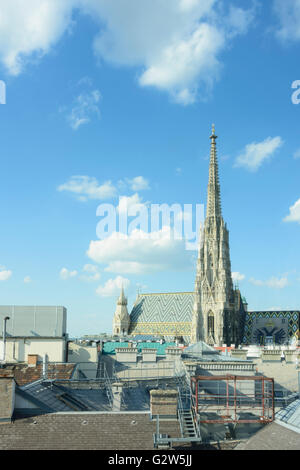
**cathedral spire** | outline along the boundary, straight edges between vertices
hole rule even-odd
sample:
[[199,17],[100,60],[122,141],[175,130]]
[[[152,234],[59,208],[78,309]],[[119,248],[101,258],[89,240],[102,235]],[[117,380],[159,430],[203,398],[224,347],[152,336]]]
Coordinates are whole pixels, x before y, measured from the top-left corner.
[[212,135],[210,136],[211,142],[210,158],[209,175],[208,189],[207,196],[207,204],[206,217],[216,217],[221,216],[221,210],[220,189],[218,171],[218,167],[216,145],[216,141],[217,137],[215,133],[215,127],[213,123],[212,130]]
[[122,284],[121,291],[117,304],[118,302],[118,305],[127,305],[127,300],[125,296],[124,291],[123,285]]

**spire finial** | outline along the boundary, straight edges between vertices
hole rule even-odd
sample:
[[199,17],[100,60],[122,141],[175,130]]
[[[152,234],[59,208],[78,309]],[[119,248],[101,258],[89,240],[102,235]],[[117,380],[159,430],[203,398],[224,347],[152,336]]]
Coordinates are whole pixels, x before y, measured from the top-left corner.
[[214,216],[221,216],[221,211],[220,190],[218,174],[217,152],[216,147],[216,141],[217,137],[215,133],[215,126],[213,123],[212,128],[212,135],[210,136],[211,142],[210,158],[209,175],[208,189],[207,202],[207,217]]
[[217,135],[215,133],[215,124],[212,124],[212,136],[211,134],[210,139],[216,139],[217,137]]
[[123,285],[123,282],[122,285],[120,295],[118,300],[118,304],[124,305],[122,304],[127,304],[127,300],[125,296]]

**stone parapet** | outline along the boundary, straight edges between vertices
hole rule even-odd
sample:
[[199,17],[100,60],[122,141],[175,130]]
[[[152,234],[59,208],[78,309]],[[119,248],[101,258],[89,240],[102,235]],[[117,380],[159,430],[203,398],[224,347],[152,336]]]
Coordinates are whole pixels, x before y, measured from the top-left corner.
[[281,362],[282,350],[278,349],[278,350],[273,349],[275,350],[266,350],[262,351],[262,353],[261,357],[263,362],[270,361],[274,361]]
[[230,351],[232,352],[230,353],[232,357],[242,359],[247,359],[247,352],[248,351],[244,350],[235,349]]

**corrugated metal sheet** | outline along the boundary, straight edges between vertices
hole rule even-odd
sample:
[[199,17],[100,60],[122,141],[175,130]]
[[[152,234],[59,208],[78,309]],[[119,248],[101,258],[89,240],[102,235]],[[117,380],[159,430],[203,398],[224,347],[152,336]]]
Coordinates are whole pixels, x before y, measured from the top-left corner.
[[66,334],[66,323],[67,311],[65,307],[59,306],[0,306],[0,334],[2,337],[2,323],[5,316],[11,317],[7,322],[7,336],[18,337],[61,337]]

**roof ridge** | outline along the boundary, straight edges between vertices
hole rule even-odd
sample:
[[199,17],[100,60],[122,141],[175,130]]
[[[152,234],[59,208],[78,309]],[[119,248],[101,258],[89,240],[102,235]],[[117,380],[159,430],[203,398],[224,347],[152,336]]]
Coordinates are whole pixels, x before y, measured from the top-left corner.
[[186,291],[182,292],[166,292],[150,293],[141,293],[137,296],[152,295],[166,295],[183,294],[194,294],[194,291]]

